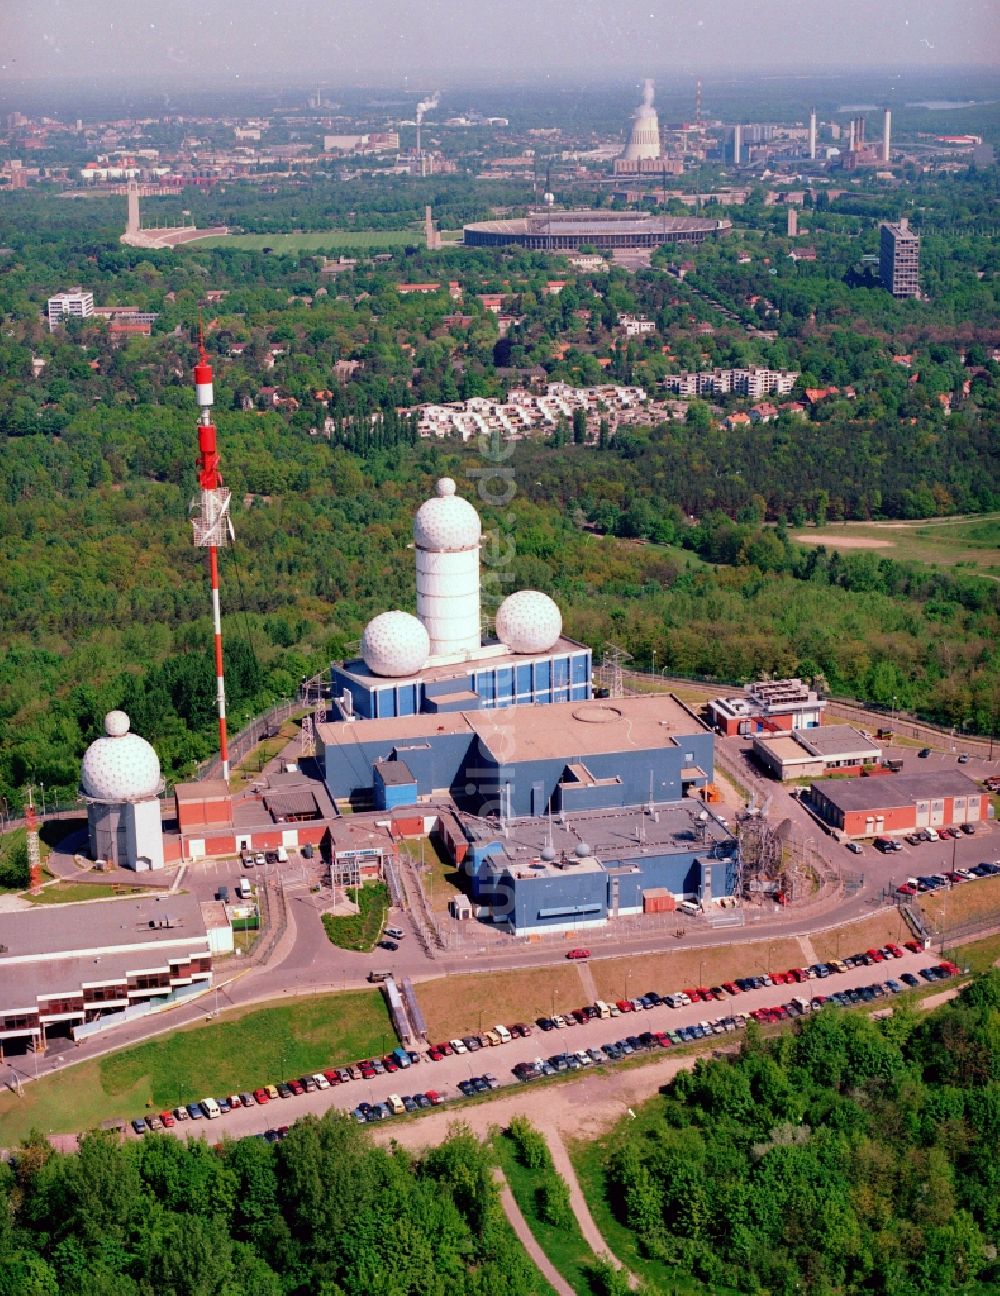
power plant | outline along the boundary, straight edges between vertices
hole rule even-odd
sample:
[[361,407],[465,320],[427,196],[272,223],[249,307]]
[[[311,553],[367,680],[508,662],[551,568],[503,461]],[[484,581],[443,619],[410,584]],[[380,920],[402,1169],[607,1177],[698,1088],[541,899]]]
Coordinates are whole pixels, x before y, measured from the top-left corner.
[[634,111],[629,138],[624,154],[624,161],[636,161],[658,159],[661,153],[661,144],[658,117],[653,105],[655,89],[653,81],[647,78],[644,82],[643,101]]

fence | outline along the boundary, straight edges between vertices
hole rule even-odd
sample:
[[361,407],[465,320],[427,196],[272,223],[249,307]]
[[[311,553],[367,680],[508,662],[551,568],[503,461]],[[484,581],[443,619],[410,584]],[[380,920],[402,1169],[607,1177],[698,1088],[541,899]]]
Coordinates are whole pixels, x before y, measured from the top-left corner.
[[[256,718],[229,741],[230,767],[234,768],[241,763],[254,748],[264,739],[271,736],[294,712],[301,709],[303,705],[298,699],[287,699],[276,704],[265,714]],[[196,775],[197,781],[222,778],[222,763],[220,758],[216,757],[201,766]]]

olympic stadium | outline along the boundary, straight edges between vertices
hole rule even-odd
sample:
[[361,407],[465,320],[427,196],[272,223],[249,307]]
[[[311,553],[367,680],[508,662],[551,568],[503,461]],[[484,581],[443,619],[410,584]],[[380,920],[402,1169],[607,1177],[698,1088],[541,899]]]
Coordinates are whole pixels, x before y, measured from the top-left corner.
[[471,223],[464,227],[464,245],[469,246],[493,246],[514,245],[541,251],[564,251],[589,246],[605,249],[654,248],[668,243],[699,244],[709,237],[723,235],[731,228],[730,220],[689,217],[672,217],[632,211],[624,212],[585,210],[559,212],[546,210],[515,219]]

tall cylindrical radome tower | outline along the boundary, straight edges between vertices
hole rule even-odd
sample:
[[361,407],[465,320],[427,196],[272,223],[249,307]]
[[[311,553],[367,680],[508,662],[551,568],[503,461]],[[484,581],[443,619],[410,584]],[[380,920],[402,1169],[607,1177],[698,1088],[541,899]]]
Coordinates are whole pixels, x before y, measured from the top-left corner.
[[417,615],[428,632],[431,656],[446,656],[478,651],[481,645],[479,552],[481,536],[481,521],[475,509],[468,501],[457,496],[455,481],[443,477],[436,483],[436,494],[418,509],[413,526],[416,554]]

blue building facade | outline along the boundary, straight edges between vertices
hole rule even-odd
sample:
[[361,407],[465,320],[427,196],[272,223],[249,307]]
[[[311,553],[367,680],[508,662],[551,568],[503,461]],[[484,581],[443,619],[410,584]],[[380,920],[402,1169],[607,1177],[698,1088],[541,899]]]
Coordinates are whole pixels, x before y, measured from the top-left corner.
[[736,842],[731,840],[713,842],[708,850],[696,848],[623,860],[566,860],[557,865],[511,866],[500,849],[485,859],[473,876],[471,890],[474,901],[489,908],[491,921],[519,934],[534,931],[567,931],[604,925],[609,919],[643,912],[643,893],[666,888],[677,898],[700,901],[732,895],[737,879]]
[[334,700],[348,696],[350,713],[361,719],[388,718],[523,705],[587,700],[591,697],[592,656],[589,648],[562,638],[553,650],[531,658],[511,655],[490,656],[451,667],[430,667],[410,678],[396,679],[373,676],[360,659],[331,667],[331,681]]

